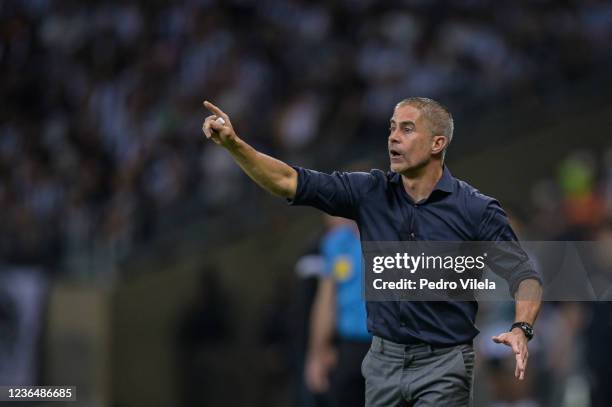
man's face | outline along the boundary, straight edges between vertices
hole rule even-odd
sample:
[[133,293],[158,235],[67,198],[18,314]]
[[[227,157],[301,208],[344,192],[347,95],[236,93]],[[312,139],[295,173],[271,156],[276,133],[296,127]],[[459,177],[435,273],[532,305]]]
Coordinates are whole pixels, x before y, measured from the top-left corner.
[[419,168],[427,164],[431,160],[432,146],[432,136],[427,121],[418,109],[410,105],[404,105],[395,109],[393,116],[390,120],[390,133],[388,139],[388,147],[390,159],[390,168],[392,172],[402,173]]

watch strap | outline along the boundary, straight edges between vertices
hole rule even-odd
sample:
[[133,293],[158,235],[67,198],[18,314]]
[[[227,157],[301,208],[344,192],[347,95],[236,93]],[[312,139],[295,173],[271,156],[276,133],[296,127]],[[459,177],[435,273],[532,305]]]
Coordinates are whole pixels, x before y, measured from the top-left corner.
[[511,326],[510,330],[511,332],[514,328],[518,328],[521,329],[529,341],[533,338],[534,334],[533,326],[530,324],[526,322],[516,322]]

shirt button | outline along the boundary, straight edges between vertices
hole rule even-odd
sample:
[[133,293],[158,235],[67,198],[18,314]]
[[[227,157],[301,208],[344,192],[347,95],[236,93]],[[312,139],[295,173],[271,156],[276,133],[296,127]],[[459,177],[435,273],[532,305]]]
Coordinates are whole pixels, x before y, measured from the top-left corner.
[[406,322],[404,321],[400,321],[400,325],[401,327],[405,327],[406,326]]
[[415,237],[415,235],[413,231],[410,235],[410,236],[413,240]]

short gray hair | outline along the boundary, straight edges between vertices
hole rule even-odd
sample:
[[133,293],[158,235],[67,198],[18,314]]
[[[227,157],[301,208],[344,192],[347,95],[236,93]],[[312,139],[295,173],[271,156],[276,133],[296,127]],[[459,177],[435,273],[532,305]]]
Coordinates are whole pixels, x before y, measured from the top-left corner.
[[446,149],[451,142],[453,137],[454,123],[451,113],[445,106],[432,99],[421,97],[412,97],[401,100],[395,107],[396,109],[405,105],[413,106],[419,110],[429,122],[432,135],[440,135],[446,137],[448,141],[441,158],[445,158]]

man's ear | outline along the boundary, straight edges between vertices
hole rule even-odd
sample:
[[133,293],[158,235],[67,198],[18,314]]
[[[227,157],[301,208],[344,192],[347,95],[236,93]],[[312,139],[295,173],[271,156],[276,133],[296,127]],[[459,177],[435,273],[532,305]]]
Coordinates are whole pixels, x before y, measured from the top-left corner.
[[432,154],[437,154],[443,151],[446,147],[448,143],[448,139],[444,136],[440,136],[438,135],[433,137],[432,142]]

